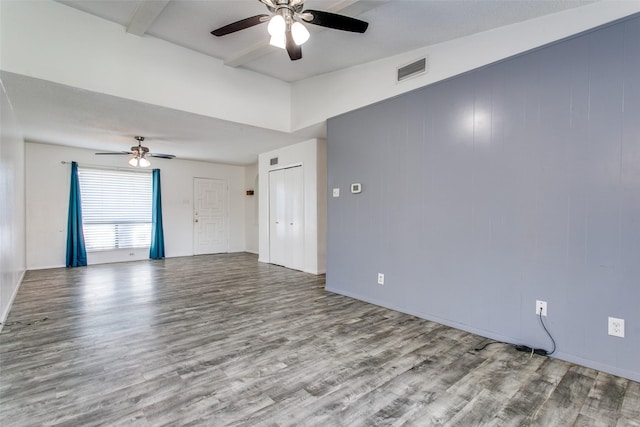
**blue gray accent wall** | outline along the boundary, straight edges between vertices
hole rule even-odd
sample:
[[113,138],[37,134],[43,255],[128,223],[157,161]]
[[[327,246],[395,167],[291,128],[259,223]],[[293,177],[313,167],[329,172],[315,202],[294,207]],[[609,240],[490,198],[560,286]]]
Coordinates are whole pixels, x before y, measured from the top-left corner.
[[[636,16],[328,120],[328,196],[327,290],[470,331],[489,338],[551,349],[551,344],[536,316],[535,300],[548,301],[548,316],[544,318],[558,345],[556,357],[640,381],[640,16]],[[625,339],[607,335],[608,317],[625,318]],[[350,194],[350,183],[362,183],[362,193]],[[378,272],[385,274],[385,285],[377,284]],[[332,197],[333,188],[340,188],[340,197]]]

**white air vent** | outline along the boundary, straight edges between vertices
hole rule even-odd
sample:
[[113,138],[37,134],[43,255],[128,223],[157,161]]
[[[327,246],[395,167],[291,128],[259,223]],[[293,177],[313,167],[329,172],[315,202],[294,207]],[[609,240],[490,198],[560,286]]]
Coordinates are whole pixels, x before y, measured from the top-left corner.
[[399,82],[412,77],[425,73],[427,69],[427,61],[425,57],[397,69],[397,81]]

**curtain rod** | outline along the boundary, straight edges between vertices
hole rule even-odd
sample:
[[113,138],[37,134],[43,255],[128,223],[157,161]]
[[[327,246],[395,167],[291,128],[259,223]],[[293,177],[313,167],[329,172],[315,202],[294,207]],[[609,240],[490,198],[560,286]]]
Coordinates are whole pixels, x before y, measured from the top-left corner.
[[[112,166],[108,166],[91,164],[79,163],[77,161],[79,167],[83,167],[87,168],[107,170],[116,171],[123,171],[135,173],[152,173],[153,169],[146,169],[122,167]],[[64,160],[59,163],[64,164],[71,164],[73,161],[64,161]]]

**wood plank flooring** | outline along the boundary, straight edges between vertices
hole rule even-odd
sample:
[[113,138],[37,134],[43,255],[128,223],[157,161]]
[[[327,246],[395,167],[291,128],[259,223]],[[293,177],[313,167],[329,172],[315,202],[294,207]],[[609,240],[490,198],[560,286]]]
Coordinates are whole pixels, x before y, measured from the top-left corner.
[[324,291],[324,278],[257,262],[255,254],[229,254],[91,266],[86,268],[28,271],[0,337],[0,425],[5,426],[62,425],[75,426],[110,425],[159,426],[486,426],[640,426],[640,383],[554,359],[524,354],[504,345],[493,345],[479,352],[473,350],[487,341],[478,336]]

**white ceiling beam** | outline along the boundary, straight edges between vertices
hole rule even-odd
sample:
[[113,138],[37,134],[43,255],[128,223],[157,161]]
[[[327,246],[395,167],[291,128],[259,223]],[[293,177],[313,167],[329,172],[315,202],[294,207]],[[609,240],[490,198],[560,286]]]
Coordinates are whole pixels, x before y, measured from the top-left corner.
[[[236,68],[274,51],[274,48],[270,47],[268,40],[264,40],[238,52],[232,56],[224,59],[224,64],[230,67]],[[341,12],[351,16],[355,16],[378,7],[386,3],[391,0],[381,0],[374,2],[364,2],[360,0],[341,0],[324,9],[330,12],[337,13]],[[323,31],[325,29],[311,24],[309,28],[311,32]]]
[[141,1],[138,7],[132,17],[126,29],[127,33],[133,34],[142,37],[149,28],[166,7],[170,0],[154,0],[152,1]]
[[263,40],[255,44],[235,53],[234,55],[224,59],[224,65],[235,68],[259,58],[273,51],[272,49],[279,49],[271,47],[266,37]]
[[364,4],[365,10],[371,9],[379,6],[379,4],[375,4],[371,3],[365,4],[359,0],[342,0],[338,1],[326,9],[327,11],[337,13],[341,11],[345,12],[345,9],[357,3]]
[[342,0],[335,4],[331,7],[326,10],[336,13],[339,12],[346,14],[349,16],[357,16],[367,11],[372,10],[381,6],[387,3],[392,0],[378,0],[374,2],[364,2],[360,0]]

